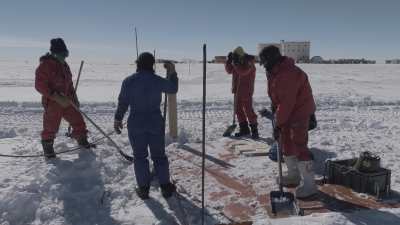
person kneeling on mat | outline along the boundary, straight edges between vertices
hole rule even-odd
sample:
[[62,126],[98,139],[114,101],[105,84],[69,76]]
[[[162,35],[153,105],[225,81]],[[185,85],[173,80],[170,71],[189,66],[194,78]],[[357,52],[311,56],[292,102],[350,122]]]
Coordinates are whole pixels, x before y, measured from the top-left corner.
[[134,151],[134,168],[137,184],[136,193],[141,199],[145,199],[149,198],[149,193],[151,180],[151,176],[148,158],[148,148],[149,148],[154,167],[161,189],[163,197],[168,198],[172,196],[176,189],[175,185],[170,182],[169,162],[165,152],[165,121],[161,114],[160,106],[162,97],[162,93],[175,94],[178,90],[178,79],[174,64],[170,62],[165,64],[168,79],[156,75],[153,68],[155,61],[154,57],[150,52],[141,53],[136,62],[137,66],[137,72],[127,78],[123,81],[121,90],[118,99],[118,107],[115,114],[114,127],[115,131],[120,134],[122,127],[122,122],[124,115],[130,106],[130,114],[128,120],[128,134],[131,145]]
[[311,87],[306,73],[296,66],[293,59],[281,55],[279,48],[272,46],[266,46],[260,53],[260,62],[265,68],[267,73],[268,87],[268,94],[271,99],[275,122],[274,135],[275,139],[278,140],[283,152],[284,160],[288,170],[287,174],[283,176],[281,181],[284,186],[297,186],[295,194],[297,198],[307,198],[317,193],[317,189],[314,178],[313,164],[311,154],[308,148],[308,133],[310,118],[314,113],[316,109]]

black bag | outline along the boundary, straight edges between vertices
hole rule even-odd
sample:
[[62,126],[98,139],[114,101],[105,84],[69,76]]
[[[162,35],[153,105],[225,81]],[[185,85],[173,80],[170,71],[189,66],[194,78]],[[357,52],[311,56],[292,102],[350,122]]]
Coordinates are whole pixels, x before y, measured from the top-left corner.
[[314,113],[310,115],[309,125],[308,130],[312,130],[316,128],[317,126],[317,120],[315,114],[316,113]]

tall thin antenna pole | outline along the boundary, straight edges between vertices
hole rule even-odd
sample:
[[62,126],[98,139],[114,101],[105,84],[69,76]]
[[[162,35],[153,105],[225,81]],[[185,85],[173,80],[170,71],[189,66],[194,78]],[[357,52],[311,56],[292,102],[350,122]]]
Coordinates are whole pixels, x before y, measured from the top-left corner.
[[157,62],[156,57],[156,51],[154,48],[153,52],[154,60],[155,58],[154,68],[153,68],[156,73],[157,66],[156,63]]
[[202,197],[201,195],[202,203],[202,220],[201,218],[202,223],[200,224],[204,225],[205,209],[205,197],[204,199],[205,193],[205,153],[206,155],[205,148],[205,124],[206,98],[206,62],[207,64],[206,57],[206,44],[204,44],[203,47],[203,100],[202,121]]
[[138,58],[139,52],[138,47],[138,43],[137,30],[135,26],[135,34],[136,46],[137,60]]

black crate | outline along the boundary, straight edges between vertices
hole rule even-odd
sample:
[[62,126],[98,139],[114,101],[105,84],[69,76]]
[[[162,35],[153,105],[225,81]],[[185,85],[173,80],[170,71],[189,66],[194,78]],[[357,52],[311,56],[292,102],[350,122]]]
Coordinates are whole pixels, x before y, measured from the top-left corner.
[[331,184],[343,185],[352,189],[357,192],[362,193],[367,193],[379,197],[383,194],[386,195],[390,194],[390,187],[391,171],[387,169],[380,167],[377,171],[369,173],[363,172],[353,169],[353,166],[357,160],[357,158],[354,159],[340,160],[335,161],[327,160],[325,164],[325,182]]

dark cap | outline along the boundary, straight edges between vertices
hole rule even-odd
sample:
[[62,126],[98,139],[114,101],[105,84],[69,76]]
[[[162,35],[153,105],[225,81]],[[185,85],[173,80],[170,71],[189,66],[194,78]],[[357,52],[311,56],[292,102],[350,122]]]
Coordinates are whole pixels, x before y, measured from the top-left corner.
[[281,57],[281,54],[279,48],[273,45],[271,45],[262,49],[262,50],[259,55],[260,56],[260,60],[262,61],[264,60],[262,59],[267,60],[273,59]]
[[54,54],[68,52],[68,50],[63,39],[61,38],[54,38],[56,39],[52,39],[50,42],[51,45],[50,50],[51,53],[56,53]]
[[152,54],[148,52],[143,52],[145,53],[141,53],[136,61],[137,66],[137,70],[145,70],[154,71],[153,67],[155,63],[155,59],[153,55]]

